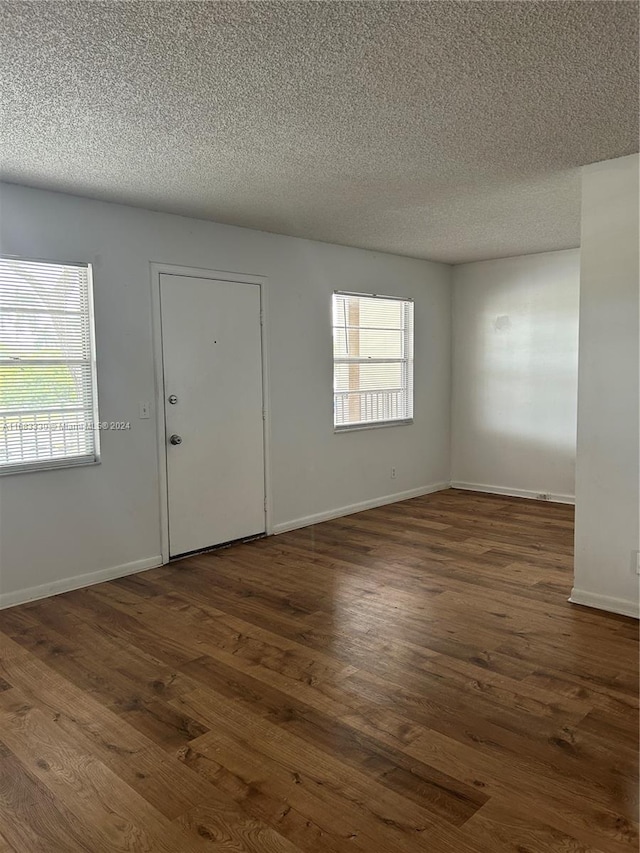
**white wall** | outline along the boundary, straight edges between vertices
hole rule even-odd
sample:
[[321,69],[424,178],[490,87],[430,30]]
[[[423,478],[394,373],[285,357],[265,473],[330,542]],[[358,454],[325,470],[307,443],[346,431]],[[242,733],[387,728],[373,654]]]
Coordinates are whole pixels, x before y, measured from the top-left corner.
[[578,342],[579,250],[569,250],[457,265],[454,269],[453,336],[452,459],[452,480],[456,485],[529,496],[546,492],[552,499],[572,501],[574,492]]
[[572,593],[572,601],[638,616],[638,576],[636,572],[636,555],[639,545],[639,279],[638,154],[588,166],[583,169],[582,193],[581,273],[578,416],[578,442],[576,488],[575,586]]
[[[273,523],[281,528],[367,501],[383,501],[387,495],[423,490],[449,480],[450,344],[450,266],[275,235],[4,184],[0,196],[0,249],[4,253],[41,259],[87,261],[94,265],[100,419],[132,421],[131,431],[101,433],[102,465],[0,477],[0,604],[12,602],[157,564],[160,552],[158,469],[154,420],[138,420],[138,401],[154,399],[149,261],[267,276],[271,431],[270,447]],[[412,425],[335,435],[332,424],[331,293],[335,288],[413,297],[415,301],[415,421]],[[397,467],[397,480],[390,480],[390,466]]]

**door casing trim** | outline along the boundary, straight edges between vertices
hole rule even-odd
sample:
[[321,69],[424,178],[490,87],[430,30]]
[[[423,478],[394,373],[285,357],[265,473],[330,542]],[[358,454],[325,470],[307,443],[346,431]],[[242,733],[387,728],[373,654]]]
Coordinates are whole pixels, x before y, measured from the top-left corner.
[[162,325],[160,291],[160,275],[165,274],[258,285],[260,290],[262,376],[264,482],[265,502],[265,535],[272,535],[272,508],[270,450],[271,442],[269,400],[269,370],[267,344],[267,277],[224,270],[215,270],[154,262],[150,262],[151,310],[155,397],[155,412],[158,468],[158,497],[162,563],[170,562],[169,544],[168,485],[166,451],[165,399],[162,338]]

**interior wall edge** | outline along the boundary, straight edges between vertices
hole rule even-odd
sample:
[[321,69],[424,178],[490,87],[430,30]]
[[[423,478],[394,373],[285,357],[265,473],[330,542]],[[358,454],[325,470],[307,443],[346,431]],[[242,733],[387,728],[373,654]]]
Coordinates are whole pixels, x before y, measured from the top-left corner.
[[502,495],[549,502],[568,504],[575,505],[575,496],[562,494],[546,493],[547,497],[543,498],[538,497],[541,493],[536,491],[474,483],[469,483],[458,481],[451,481],[451,488],[463,490],[474,491],[492,494]]
[[444,481],[380,497],[315,514],[274,525],[273,533],[278,534],[312,525],[344,516],[357,513],[366,510],[437,492],[449,488],[451,483]]
[[72,576],[51,582],[6,593],[0,593],[0,610],[79,589],[88,587],[111,580],[145,571],[162,565],[162,557],[158,555],[85,574]]
[[640,605],[638,600],[631,600],[602,595],[573,587],[569,601],[570,603],[589,607],[600,610],[640,619]]

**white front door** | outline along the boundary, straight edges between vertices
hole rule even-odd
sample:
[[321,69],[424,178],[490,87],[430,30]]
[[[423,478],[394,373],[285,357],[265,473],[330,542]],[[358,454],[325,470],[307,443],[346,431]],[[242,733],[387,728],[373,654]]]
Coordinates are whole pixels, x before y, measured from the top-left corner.
[[160,278],[160,297],[166,438],[169,538],[169,552],[172,557],[265,532],[265,490],[260,286],[255,284],[161,273]]

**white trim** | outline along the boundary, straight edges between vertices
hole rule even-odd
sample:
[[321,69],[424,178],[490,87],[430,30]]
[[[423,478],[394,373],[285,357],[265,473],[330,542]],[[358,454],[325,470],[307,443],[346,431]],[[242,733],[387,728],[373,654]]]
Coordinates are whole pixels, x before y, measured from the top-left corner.
[[351,296],[380,299],[384,299],[394,301],[415,302],[414,298],[410,297],[393,296],[374,293],[358,292],[335,290],[332,292],[336,295]]
[[158,555],[153,557],[139,560],[90,573],[73,576],[48,583],[8,593],[0,594],[0,609],[6,608],[101,583],[118,578],[145,571],[162,565],[162,557]]
[[36,473],[44,471],[57,470],[68,468],[92,466],[101,464],[101,460],[93,455],[78,457],[60,457],[59,459],[46,461],[36,461],[20,464],[21,465],[4,466],[0,468],[0,477],[11,476],[17,474],[21,474]]
[[441,482],[403,492],[391,494],[355,504],[350,505],[281,523],[273,526],[273,533],[278,534],[312,525],[329,520],[385,505],[406,500],[450,488],[448,482]]
[[638,601],[617,598],[598,594],[578,589],[574,587],[568,600],[571,603],[598,609],[635,618],[640,618],[640,605]]
[[150,262],[150,275],[152,318],[152,335],[154,362],[155,404],[159,482],[159,518],[161,539],[162,565],[170,562],[169,542],[168,493],[166,455],[165,402],[160,295],[160,275],[165,274],[258,285],[260,290],[262,368],[264,468],[265,520],[265,531],[267,535],[273,534],[272,521],[271,471],[269,448],[271,431],[269,401],[269,372],[267,342],[267,304],[266,293],[267,277],[222,270],[214,270],[155,262]]
[[153,362],[154,374],[155,406],[155,413],[157,445],[158,481],[158,503],[161,549],[161,562],[165,565],[169,560],[168,519],[168,494],[166,460],[166,436],[164,395],[164,383],[161,315],[160,304],[160,271],[162,266],[151,263],[150,269]]
[[265,518],[265,532],[267,536],[272,535],[272,520],[271,467],[270,449],[271,445],[270,390],[270,367],[267,342],[268,320],[267,295],[267,277],[255,277],[260,287],[261,327],[262,384],[263,400],[263,435]]
[[370,422],[357,422],[334,426],[334,434],[384,428],[410,425],[414,424],[414,420],[412,416],[411,418],[405,419],[389,420]]
[[[450,485],[451,488],[499,495],[503,495],[535,500],[543,501],[538,495],[537,491],[510,488],[481,484],[452,481]],[[575,504],[575,496],[550,493],[549,492],[545,502],[553,502],[567,504]]]

